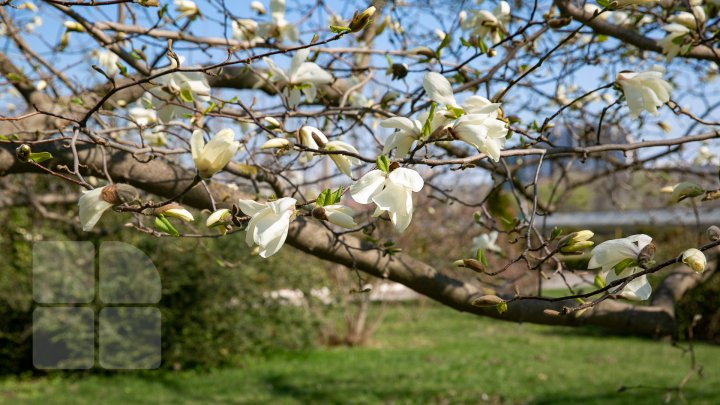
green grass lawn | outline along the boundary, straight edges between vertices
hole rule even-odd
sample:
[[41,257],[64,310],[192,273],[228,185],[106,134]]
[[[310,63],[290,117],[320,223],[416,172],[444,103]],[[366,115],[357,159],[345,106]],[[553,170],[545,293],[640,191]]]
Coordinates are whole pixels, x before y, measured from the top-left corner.
[[[672,390],[689,371],[689,356],[666,342],[604,334],[600,331],[512,324],[485,319],[426,303],[390,306],[371,346],[360,348],[336,348],[277,354],[247,362],[241,367],[210,372],[158,372],[81,378],[55,377],[28,379],[7,379],[0,381],[0,402],[16,404],[213,404],[255,403],[290,404],[314,403],[331,404],[443,404],[470,403],[594,404],[623,403],[633,404],[679,403],[679,397]],[[720,348],[699,343],[695,348],[698,360],[704,368],[704,378],[691,377],[682,392],[688,403],[720,404]],[[618,392],[620,386],[641,387]]]

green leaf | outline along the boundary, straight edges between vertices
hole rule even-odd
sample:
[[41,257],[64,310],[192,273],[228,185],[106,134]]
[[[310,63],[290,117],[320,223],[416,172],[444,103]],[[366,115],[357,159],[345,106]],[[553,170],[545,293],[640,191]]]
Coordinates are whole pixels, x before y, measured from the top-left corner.
[[167,219],[164,215],[160,214],[155,217],[155,226],[160,230],[173,236],[178,237],[179,233],[174,227]]
[[49,160],[53,158],[52,154],[49,152],[38,152],[36,153],[30,153],[29,157],[28,158],[36,163],[41,163],[45,161]]
[[330,205],[329,200],[332,198],[330,189],[324,189],[318,196],[316,200],[316,205],[321,206],[323,206]]
[[188,103],[193,102],[194,98],[193,97],[192,91],[190,88],[186,87],[181,89],[179,96],[182,101]]
[[116,66],[118,67],[120,74],[124,77],[128,77],[127,67],[124,65],[118,62],[116,62]]
[[551,235],[550,240],[553,240],[560,236],[563,232],[562,228],[555,227],[552,231]]
[[488,53],[487,52],[488,48],[484,41],[480,38],[478,41],[477,47],[479,48],[482,54]]
[[348,27],[338,26],[331,25],[329,28],[332,33],[341,33],[350,31],[352,30]]
[[422,132],[424,137],[427,137],[431,135],[432,122],[435,111],[437,104],[434,102],[432,102],[430,107],[430,111],[426,120],[424,124],[423,125]]
[[606,287],[606,283],[604,278],[599,274],[597,274],[594,279],[594,285],[599,288],[604,288]]
[[462,116],[465,112],[463,108],[458,107],[446,106],[447,110],[451,112],[453,114],[453,118],[458,118]]
[[83,106],[84,104],[83,100],[81,98],[77,97],[73,97],[71,100],[71,103],[74,105]]
[[386,173],[389,173],[390,162],[386,155],[380,155],[376,160],[376,164],[378,169]]
[[336,204],[337,203],[341,200],[343,194],[343,190],[342,186],[339,186],[337,190],[332,194],[332,204]]
[[488,262],[485,254],[483,249],[482,248],[478,248],[476,254],[476,259],[481,262],[484,267],[488,267]]
[[473,217],[474,221],[478,224],[481,224],[482,215],[481,213],[476,211],[473,215]]
[[607,8],[610,4],[610,1],[606,0],[597,0],[598,5],[603,8]]
[[496,305],[496,309],[500,315],[504,313],[507,312],[508,308],[507,303],[504,301],[497,304]]
[[208,106],[203,112],[203,116],[204,116],[213,111],[217,105],[217,104],[211,101],[210,101]]
[[637,266],[637,263],[635,259],[631,258],[626,258],[621,261],[614,266],[613,267],[613,271],[614,269],[616,275],[620,275],[621,272],[630,267],[631,267]]

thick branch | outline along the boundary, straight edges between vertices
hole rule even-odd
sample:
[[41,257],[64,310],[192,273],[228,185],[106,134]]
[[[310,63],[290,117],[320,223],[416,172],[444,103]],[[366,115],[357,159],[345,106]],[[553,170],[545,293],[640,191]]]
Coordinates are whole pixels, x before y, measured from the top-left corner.
[[[641,49],[655,52],[662,53],[662,48],[658,45],[657,40],[646,37],[632,30],[615,25],[599,18],[592,19],[593,13],[587,12],[576,6],[569,0],[556,0],[555,3],[564,16],[569,16],[576,20],[586,24],[593,29],[596,33],[611,36],[625,43],[631,44]],[[703,45],[700,45],[695,47],[683,56],[688,58],[706,60],[716,61],[720,60],[720,50]]]
[[[576,301],[548,302],[529,300],[511,302],[506,313],[500,315],[494,307],[478,307],[471,305],[475,299],[484,294],[482,285],[470,270],[451,267],[435,268],[404,253],[388,256],[352,236],[342,236],[342,243],[336,240],[334,235],[318,224],[300,218],[292,223],[287,241],[291,245],[305,252],[321,258],[401,283],[420,293],[458,310],[511,321],[558,325],[597,325],[633,333],[656,335],[672,334],[674,330],[674,320],[672,314],[664,308],[636,306],[619,302],[605,301],[581,316],[555,316],[544,313],[547,309],[559,311],[565,306],[576,306]],[[194,173],[159,159],[144,163],[138,161],[126,152],[107,151],[109,173],[116,181],[129,183],[151,193],[166,197],[174,196],[188,186],[194,177]],[[38,170],[29,165],[19,162],[14,158],[14,144],[0,144],[0,175],[27,173]],[[93,145],[78,145],[78,155],[87,174],[102,175],[103,155]],[[57,144],[36,145],[36,151],[46,150],[53,154],[54,159],[44,164],[52,168],[73,163],[70,151]],[[241,191],[214,183],[211,188],[216,201],[226,206],[246,196]],[[183,199],[184,204],[198,208],[210,208],[210,200],[202,187],[193,188]]]

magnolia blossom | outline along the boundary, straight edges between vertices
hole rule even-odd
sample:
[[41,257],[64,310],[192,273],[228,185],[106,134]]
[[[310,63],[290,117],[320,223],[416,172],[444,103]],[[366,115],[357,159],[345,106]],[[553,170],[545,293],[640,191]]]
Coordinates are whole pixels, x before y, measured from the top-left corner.
[[[698,28],[698,25],[703,26],[705,16],[704,12],[696,17],[696,15],[692,13],[684,11],[682,11],[668,18],[668,22],[672,23],[676,23],[686,27],[689,29],[694,30]],[[702,10],[702,8],[699,9]]]
[[[353,166],[361,163],[356,157],[340,154],[329,154],[329,156],[339,170],[352,179],[351,171]],[[331,151],[341,151],[359,154],[358,150],[354,146],[342,141],[331,141],[326,143],[324,150]]]
[[265,203],[260,203],[250,200],[239,200],[239,206],[242,212],[252,217],[248,224],[246,231],[246,242],[248,246],[258,245],[259,249],[259,256],[266,258],[276,253],[282,246],[287,236],[290,222],[295,214],[296,210],[295,205],[298,202],[293,198],[287,197]]
[[193,1],[189,0],[174,0],[173,2],[175,7],[175,11],[179,13],[181,17],[191,17],[199,13],[198,7]]
[[680,39],[690,33],[690,29],[683,25],[674,23],[663,26],[662,29],[668,32],[668,35],[662,39],[658,41],[658,45],[663,49],[663,53],[667,55],[667,59],[669,60],[680,54],[685,54],[691,49],[692,45],[691,43],[685,43],[685,41]]
[[[304,126],[299,129],[300,144],[306,148],[320,150],[329,142],[326,136],[317,128],[310,126]],[[314,152],[302,152],[299,159],[301,163],[305,164],[314,158]]]
[[705,270],[707,263],[706,258],[702,251],[692,248],[685,251],[682,256],[682,262],[688,265],[693,271],[697,273],[701,273]]
[[658,1],[656,0],[614,0],[610,3],[614,3],[617,7],[623,7],[633,5],[653,5]]
[[491,251],[499,253],[503,250],[499,247],[496,243],[498,236],[498,231],[491,231],[491,232],[479,235],[473,238],[473,245],[475,250],[480,249],[484,251]]
[[250,4],[250,8],[256,12],[257,14],[261,15],[266,13],[266,10],[263,4],[259,1],[252,1]]
[[434,72],[427,72],[423,78],[423,87],[430,99],[441,105],[445,105],[450,107],[457,108],[458,106],[454,96],[452,87],[449,81],[441,74]]
[[267,149],[277,148],[281,149],[290,148],[292,145],[290,141],[284,138],[272,138],[268,140],[262,145],[261,145],[260,149],[264,150]]
[[351,208],[338,204],[332,204],[334,205],[321,206],[317,206],[313,209],[312,213],[315,218],[325,220],[331,223],[347,229],[352,229],[357,227],[357,225],[353,218],[354,212]]
[[[204,74],[199,72],[173,72],[154,79],[154,82],[159,86],[150,89],[150,94],[164,103],[158,110],[158,116],[162,122],[167,122],[176,117],[193,111],[185,105],[192,105],[193,101],[206,102],[210,101],[210,87]],[[145,99],[151,104],[149,95],[145,95]]]
[[223,224],[229,220],[231,216],[230,209],[219,209],[211,214],[206,221],[206,225],[208,228],[218,226]]
[[[303,126],[299,131],[301,145],[311,149],[334,151],[342,151],[359,154],[358,150],[354,146],[342,141],[329,141],[325,135],[317,128],[309,126]],[[351,156],[340,154],[329,154],[329,156],[341,172],[352,178],[351,170],[353,165],[360,163],[358,159]],[[314,152],[302,152],[299,161],[304,164],[310,161],[314,157]],[[283,142],[273,142],[266,147],[277,147],[275,145],[283,146]]]
[[89,231],[94,227],[101,217],[103,213],[114,206],[113,201],[107,201],[109,198],[107,193],[103,193],[104,188],[99,187],[88,191],[83,191],[83,193],[79,200],[79,216],[83,231]]
[[155,211],[156,214],[160,214],[167,217],[171,217],[180,219],[186,222],[193,222],[194,218],[192,214],[186,209],[180,205],[176,203],[172,203],[156,208]]
[[244,47],[252,47],[259,43],[263,43],[263,38],[257,35],[258,28],[258,24],[255,20],[249,19],[238,19],[231,22],[233,38],[241,42]]
[[203,178],[209,178],[227,165],[240,147],[240,143],[234,140],[235,135],[233,129],[223,129],[216,134],[207,144],[205,144],[202,131],[198,130],[194,131],[191,138],[191,147],[192,157],[199,174]]
[[349,192],[354,200],[362,204],[375,203],[377,207],[373,215],[378,216],[387,210],[393,224],[398,232],[404,231],[411,222],[413,211],[412,192],[419,192],[424,184],[422,177],[414,170],[406,168],[398,168],[388,173],[377,169],[369,172],[362,177],[350,187]]
[[317,95],[317,85],[328,84],[333,81],[332,75],[313,62],[307,62],[306,60],[310,50],[306,48],[297,51],[292,59],[290,67],[287,73],[278,67],[268,58],[262,58],[271,70],[270,82],[277,82],[284,87],[283,94],[288,101],[289,108],[293,108],[299,104],[301,95],[304,94],[307,102],[312,103]]
[[500,1],[495,8],[491,12],[484,10],[475,11],[470,17],[466,19],[462,26],[463,30],[468,30],[474,35],[484,38],[489,35],[492,42],[495,44],[499,43],[502,39],[500,34],[506,31],[505,26],[509,24],[511,17],[511,12],[510,5],[505,1]]
[[461,116],[450,129],[450,132],[454,138],[461,140],[473,146],[479,151],[486,154],[497,163],[500,160],[501,152],[506,140],[506,136],[508,131],[504,122],[497,119],[497,107],[493,112],[483,113],[474,113]]
[[285,0],[270,0],[270,11],[272,22],[260,24],[259,33],[263,38],[275,37],[281,42],[288,40],[291,42],[297,42],[299,37],[299,31],[297,26],[288,22],[285,18]]
[[117,65],[119,58],[114,52],[107,50],[100,50],[96,55],[98,62],[98,64],[108,75],[113,76],[117,73],[119,69]]
[[157,112],[152,109],[147,109],[141,106],[137,106],[129,109],[128,113],[130,117],[137,125],[142,126],[146,126],[157,121]]
[[380,126],[387,128],[393,128],[398,130],[389,136],[384,145],[382,153],[386,155],[393,149],[397,148],[396,158],[404,158],[409,152],[414,142],[422,136],[422,130],[423,124],[418,120],[414,120],[404,117],[391,117],[380,122]]
[[630,72],[623,72],[618,75],[616,81],[621,86],[629,107],[631,117],[638,118],[642,110],[646,110],[654,116],[658,114],[657,109],[669,101],[672,87],[668,82],[662,79],[664,69],[660,68],[655,70],[646,71],[638,73]]
[[[591,252],[591,258],[588,264],[589,269],[601,268],[602,274],[607,284],[619,279],[627,277],[642,270],[637,264],[637,261],[641,252],[647,245],[651,243],[652,238],[643,234],[639,234],[624,238],[606,241],[596,246]],[[643,275],[632,280],[620,291],[613,291],[628,299],[635,300],[645,300],[650,297],[652,290],[646,275]],[[628,258],[636,262],[621,270],[620,274],[616,274],[614,267]]]

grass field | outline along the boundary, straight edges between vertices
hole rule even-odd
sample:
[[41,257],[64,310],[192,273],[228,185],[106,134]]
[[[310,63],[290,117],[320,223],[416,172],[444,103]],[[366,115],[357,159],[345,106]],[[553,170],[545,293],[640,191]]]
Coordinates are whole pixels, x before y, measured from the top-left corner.
[[[681,403],[674,389],[689,370],[689,356],[666,342],[604,334],[600,331],[512,324],[484,319],[426,303],[422,305],[400,305],[389,307],[371,346],[360,348],[338,348],[274,354],[266,358],[249,361],[241,367],[210,372],[157,372],[83,378],[53,377],[30,379],[11,378],[0,381],[0,402],[16,404],[224,404],[249,403],[296,404],[310,403],[327,404],[444,404],[467,403],[597,404],[620,403],[636,404]],[[692,377],[681,392],[689,403],[720,404],[720,347],[698,344],[695,348],[705,378]],[[617,392],[621,386],[641,387]]]

